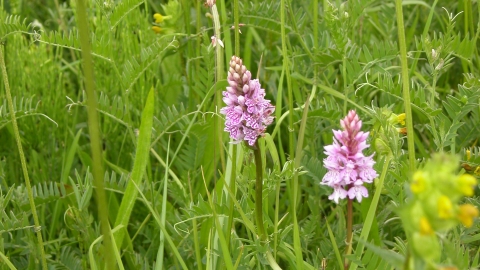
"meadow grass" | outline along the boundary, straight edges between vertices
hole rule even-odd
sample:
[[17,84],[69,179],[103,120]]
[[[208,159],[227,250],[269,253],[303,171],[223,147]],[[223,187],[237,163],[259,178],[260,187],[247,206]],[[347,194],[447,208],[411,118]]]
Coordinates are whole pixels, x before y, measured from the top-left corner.
[[[0,0],[0,185],[0,269],[414,269],[480,269],[480,224],[478,220],[480,161],[480,63],[478,41],[480,33],[480,4],[471,0],[400,1],[362,0],[349,1],[237,0],[95,0],[48,1]],[[324,147],[333,143],[333,130],[341,129],[340,121],[353,109],[363,122],[362,130],[368,133],[366,155],[373,155],[377,176],[367,187],[369,196],[361,201],[344,199],[336,203],[328,198],[333,188],[320,184],[326,175]],[[239,56],[254,78],[258,78],[274,108],[275,120],[252,148],[245,143],[234,144],[225,128],[225,115],[220,112],[232,55]]]

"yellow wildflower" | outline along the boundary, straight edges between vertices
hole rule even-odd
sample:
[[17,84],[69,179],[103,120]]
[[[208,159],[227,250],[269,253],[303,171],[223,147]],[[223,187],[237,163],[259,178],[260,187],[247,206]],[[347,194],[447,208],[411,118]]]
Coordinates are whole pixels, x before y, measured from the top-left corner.
[[405,126],[406,122],[405,124],[406,114],[404,113],[400,114],[397,117],[397,119],[398,123],[399,123],[404,126]]
[[158,26],[152,26],[152,30],[157,34],[161,33],[163,29]]
[[167,20],[171,18],[171,16],[165,16],[158,13],[155,13],[153,16],[155,20],[155,23],[160,24],[158,23],[162,23],[165,20]]
[[447,196],[443,195],[438,199],[437,204],[438,202],[438,216],[443,219],[447,219],[452,217],[452,214],[453,206],[451,201]]
[[459,211],[458,218],[463,225],[468,228],[469,226],[470,228],[473,224],[473,219],[479,216],[479,210],[474,206],[470,204],[464,204],[459,207]]
[[411,191],[415,194],[418,194],[422,192],[426,189],[426,185],[425,181],[426,181],[424,173],[421,171],[416,171],[413,176],[413,180],[410,186]]
[[457,178],[458,188],[465,196],[473,196],[474,192],[474,188],[477,183],[477,182],[476,178],[471,175],[467,174],[463,174]]
[[422,217],[420,220],[420,233],[423,235],[430,235],[434,232],[427,218],[426,217]]

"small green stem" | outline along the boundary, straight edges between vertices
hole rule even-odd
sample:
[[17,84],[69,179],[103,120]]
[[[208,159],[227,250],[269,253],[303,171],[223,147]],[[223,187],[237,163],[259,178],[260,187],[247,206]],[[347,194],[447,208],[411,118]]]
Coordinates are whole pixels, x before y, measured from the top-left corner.
[[282,46],[283,68],[284,68],[287,81],[288,101],[288,106],[289,112],[288,119],[289,124],[288,128],[289,142],[289,149],[290,159],[293,160],[294,158],[294,137],[293,110],[294,112],[293,103],[293,91],[291,81],[291,76],[289,68],[289,61],[287,49],[286,27],[286,19],[285,12],[287,8],[286,5],[286,0],[281,0],[280,12],[281,22],[281,34]]
[[32,214],[34,221],[35,229],[37,236],[38,244],[41,257],[42,265],[44,270],[48,269],[46,261],[45,253],[43,243],[43,239],[41,231],[41,227],[39,221],[33,196],[33,193],[28,173],[27,165],[22,145],[19,131],[15,115],[12,98],[9,85],[8,78],[4,57],[4,46],[0,44],[0,64],[4,81],[8,106],[10,112],[13,129],[16,143],[17,143],[18,149],[27,191],[29,201]]
[[[194,242],[195,255],[197,266],[197,270],[203,270],[203,265],[200,250],[199,238],[198,233],[197,226],[197,222],[196,217],[192,219]],[[187,178],[188,180],[189,192],[190,198],[190,202],[193,206],[194,201],[191,183],[190,179],[190,175],[189,174]]]
[[396,0],[396,9],[397,23],[399,43],[400,49],[402,78],[403,94],[405,110],[406,118],[407,137],[407,141],[409,157],[409,163],[410,171],[415,171],[415,155],[414,138],[414,134],[412,114],[410,98],[409,87],[409,78],[407,57],[406,50],[405,31],[404,27],[403,14],[402,0]]
[[94,88],[93,63],[91,45],[89,38],[90,34],[87,18],[86,5],[84,0],[77,0],[77,22],[79,31],[80,43],[82,51],[84,79],[87,98],[88,127],[89,127],[90,144],[92,156],[92,173],[95,186],[98,211],[105,250],[105,259],[107,269],[115,269],[115,260],[109,223],[108,218],[108,210],[105,190],[104,187],[104,179],[102,164],[102,151],[100,130],[97,109],[98,106]]
[[342,64],[342,68],[343,84],[345,96],[346,98],[344,99],[343,114],[346,115],[347,115],[347,100],[349,93],[349,88],[347,87],[347,83],[346,66],[346,62],[347,58],[345,54],[344,53]]
[[[218,10],[215,3],[211,8],[213,18],[214,26],[214,37],[216,40],[215,52],[216,62],[216,72],[215,81],[217,82],[225,77],[224,75],[223,58],[223,54],[222,47],[217,40],[221,40],[221,27],[219,15]],[[219,117],[217,117],[216,125],[215,129],[218,135],[214,137],[218,139],[217,145],[219,149],[223,149],[223,133],[222,122],[223,120]],[[215,91],[215,98],[217,107],[220,108],[222,107],[222,95]],[[220,151],[220,158],[222,166],[222,171],[225,171],[225,156],[223,151]]]
[[[434,109],[435,103],[436,84],[437,82],[437,72],[435,69],[433,73],[433,78],[431,90],[430,105],[431,109]],[[435,68],[432,64],[432,68],[434,69]]]
[[235,45],[235,55],[238,56],[240,55],[240,39],[239,35],[240,31],[239,20],[239,0],[234,0],[234,27]]
[[[169,135],[167,146],[166,163],[166,167],[164,175],[163,192],[162,199],[161,222],[164,227],[166,226],[166,209],[168,192],[168,173],[170,169],[169,157],[170,155],[170,144],[171,138]],[[164,249],[165,237],[163,231],[160,231],[160,245],[157,254],[155,269],[159,269],[157,270],[163,269]]]
[[263,220],[263,172],[261,154],[260,150],[258,146],[258,140],[255,145],[254,153],[256,169],[256,174],[255,197],[255,213],[259,236],[262,241],[267,241],[267,236],[265,232]]

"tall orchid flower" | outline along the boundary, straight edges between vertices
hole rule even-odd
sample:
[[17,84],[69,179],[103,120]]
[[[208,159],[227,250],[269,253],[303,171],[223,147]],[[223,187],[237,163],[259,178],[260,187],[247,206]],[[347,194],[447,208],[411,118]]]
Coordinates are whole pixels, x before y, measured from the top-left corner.
[[223,100],[226,105],[219,112],[226,115],[225,130],[230,133],[230,137],[235,140],[235,144],[246,140],[250,146],[254,146],[258,137],[264,135],[266,127],[272,123],[274,118],[270,115],[274,112],[275,107],[271,105],[269,100],[265,100],[265,90],[261,86],[257,79],[251,79],[251,73],[243,64],[242,60],[236,56],[232,56],[227,79],[229,85],[223,93]]
[[361,152],[369,146],[366,142],[369,133],[360,131],[362,123],[355,111],[351,110],[348,114],[340,123],[343,130],[333,130],[334,135],[333,144],[324,147],[327,157],[324,161],[324,166],[329,170],[322,180],[321,184],[332,187],[334,191],[328,198],[338,203],[340,199],[344,199],[348,196],[351,199],[356,198],[360,203],[363,197],[368,197],[368,190],[364,187],[363,183],[371,183],[378,175],[373,168],[374,163],[373,156],[363,156],[365,155]]

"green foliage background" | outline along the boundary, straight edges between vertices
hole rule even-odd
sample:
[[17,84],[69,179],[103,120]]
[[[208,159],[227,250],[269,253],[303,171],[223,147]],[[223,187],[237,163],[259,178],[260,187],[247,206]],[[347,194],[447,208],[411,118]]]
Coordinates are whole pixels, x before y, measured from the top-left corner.
[[[409,194],[407,185],[412,173],[408,167],[406,139],[388,124],[390,113],[404,113],[395,6],[393,1],[370,0],[340,1],[286,1],[285,8],[276,0],[239,1],[240,43],[240,57],[266,90],[267,96],[276,106],[276,119],[266,138],[261,140],[265,169],[264,212],[270,243],[261,243],[250,226],[254,218],[254,189],[255,167],[251,152],[240,144],[236,152],[234,197],[226,189],[228,166],[232,166],[227,134],[223,130],[218,98],[227,83],[216,75],[215,49],[210,45],[213,27],[210,11],[201,1],[108,0],[87,2],[94,62],[95,88],[98,99],[109,216],[112,227],[117,217],[124,213],[118,212],[136,156],[138,130],[149,90],[154,87],[155,105],[150,152],[138,197],[128,225],[126,240],[118,247],[125,269],[157,269],[161,234],[170,238],[173,244],[165,243],[163,269],[180,269],[183,262],[188,269],[224,269],[227,255],[238,269],[269,269],[264,252],[271,249],[283,269],[300,269],[295,256],[294,241],[299,239],[304,269],[339,269],[335,251],[345,249],[345,204],[336,205],[327,199],[332,190],[319,184],[326,171],[322,165],[324,146],[332,142],[332,132],[349,109],[356,109],[364,122],[364,130],[371,131],[371,141],[382,138],[393,153],[365,253],[359,258],[350,257],[361,269],[388,269],[396,267],[407,255],[408,243],[396,209],[405,204]],[[37,209],[39,214],[47,261],[51,269],[92,269],[93,264],[101,268],[105,251],[95,240],[101,235],[90,170],[92,166],[88,130],[81,53],[76,24],[76,1],[2,0],[0,14],[0,40],[4,47],[7,71]],[[480,176],[480,152],[478,145],[480,130],[480,62],[478,46],[480,5],[475,0],[408,1],[403,1],[413,117],[416,161],[418,167],[435,152],[450,152],[461,157],[460,170]],[[40,269],[39,256],[25,184],[5,97],[5,87],[1,76],[0,97],[0,250],[17,269]],[[443,236],[442,264],[473,269],[479,268],[480,225],[478,221],[469,229],[459,226]],[[226,66],[234,50],[234,0],[218,0]],[[371,202],[370,198],[354,206],[354,235],[359,236]],[[159,35],[151,30],[155,12],[173,17],[161,24],[163,30]],[[300,236],[295,240],[291,207],[295,204]],[[377,152],[375,169],[381,172],[385,158]],[[297,203],[292,201],[293,180],[298,175]],[[480,207],[478,188],[468,202]],[[226,237],[227,252],[220,247],[219,231]],[[285,69],[282,46],[286,46],[289,70]],[[283,7],[286,13],[286,23],[282,25],[279,14]],[[305,143],[299,152],[294,151],[301,136]],[[304,133],[298,132],[303,118],[307,120]],[[161,229],[160,215],[165,215],[165,233]],[[369,185],[370,195],[374,193],[375,185]],[[308,111],[302,109],[309,98]],[[300,165],[293,162],[301,154]],[[467,159],[466,150],[471,150],[471,158]],[[329,225],[335,238],[329,235]]]

